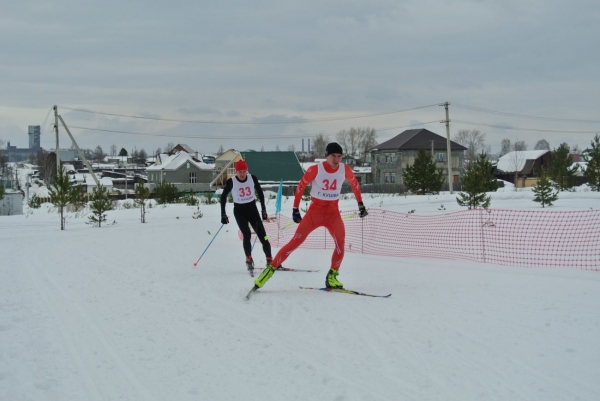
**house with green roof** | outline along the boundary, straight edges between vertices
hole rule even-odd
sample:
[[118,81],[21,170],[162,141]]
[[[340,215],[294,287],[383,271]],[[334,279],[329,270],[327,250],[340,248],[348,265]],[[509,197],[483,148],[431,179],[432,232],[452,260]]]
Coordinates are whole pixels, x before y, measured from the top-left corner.
[[255,175],[263,187],[278,186],[281,181],[285,187],[293,187],[297,186],[303,175],[304,171],[294,151],[277,151],[271,152],[243,151],[239,152],[232,149],[217,158],[215,172],[216,177],[210,185],[214,188],[224,186],[226,180],[235,174],[234,166],[236,161],[242,159],[247,162],[249,173]]
[[294,151],[255,152],[257,151],[243,151],[239,153],[247,163],[249,168],[249,172],[257,177],[261,184],[269,184],[274,183],[278,184],[282,180],[284,184],[293,185],[297,185],[303,176],[304,172]]

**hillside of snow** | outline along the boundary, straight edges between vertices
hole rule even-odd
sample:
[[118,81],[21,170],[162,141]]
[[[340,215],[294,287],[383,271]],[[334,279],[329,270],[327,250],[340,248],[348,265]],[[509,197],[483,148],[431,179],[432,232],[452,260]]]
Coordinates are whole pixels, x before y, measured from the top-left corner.
[[[2,260],[0,271],[0,400],[336,400],[511,400],[597,400],[600,388],[597,378],[600,364],[600,313],[600,272],[565,268],[523,268],[427,258],[396,258],[346,253],[339,278],[347,288],[377,294],[393,294],[389,299],[373,298],[298,289],[302,286],[322,287],[329,264],[331,251],[299,249],[283,265],[293,268],[320,269],[318,273],[279,272],[248,302],[244,297],[254,282],[245,269],[242,246],[234,220],[221,229],[219,205],[200,205],[201,218],[193,219],[198,208],[184,205],[154,206],[148,210],[146,225],[139,222],[139,209],[121,208],[108,212],[108,222],[100,228],[87,225],[87,212],[68,214],[66,230],[60,231],[59,215],[47,204],[36,210],[25,209],[23,215],[0,217]],[[363,195],[367,207],[432,215],[461,210],[453,196],[447,193],[434,196]],[[505,189],[493,194],[492,208],[541,210],[530,191]],[[579,210],[600,207],[600,194],[583,189],[563,194],[550,210]],[[356,210],[356,201],[349,199],[339,202],[343,210]],[[283,199],[282,214],[291,215],[292,198]],[[259,245],[253,251],[257,266],[265,263]],[[268,212],[275,213],[275,199],[268,199]],[[207,248],[197,267],[192,265]],[[232,204],[227,205],[227,212],[232,217]]]

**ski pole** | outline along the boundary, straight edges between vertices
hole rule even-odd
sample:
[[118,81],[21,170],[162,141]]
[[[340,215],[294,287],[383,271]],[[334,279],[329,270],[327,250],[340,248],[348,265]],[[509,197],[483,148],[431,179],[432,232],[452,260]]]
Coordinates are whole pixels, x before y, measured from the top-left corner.
[[259,235],[255,233],[255,239],[252,245],[251,251],[252,251],[256,243],[258,236]]
[[200,256],[198,260],[194,263],[194,266],[197,266],[198,263],[202,257],[214,240],[222,228],[223,228],[224,224],[223,223],[217,232],[213,237],[212,239],[207,246],[203,252]]

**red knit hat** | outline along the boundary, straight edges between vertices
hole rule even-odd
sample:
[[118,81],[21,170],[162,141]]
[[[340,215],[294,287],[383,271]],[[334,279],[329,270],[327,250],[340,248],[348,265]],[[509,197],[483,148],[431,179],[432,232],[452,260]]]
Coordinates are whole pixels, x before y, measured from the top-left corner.
[[237,171],[248,170],[248,166],[246,162],[244,160],[240,160],[235,163],[235,169],[236,173]]

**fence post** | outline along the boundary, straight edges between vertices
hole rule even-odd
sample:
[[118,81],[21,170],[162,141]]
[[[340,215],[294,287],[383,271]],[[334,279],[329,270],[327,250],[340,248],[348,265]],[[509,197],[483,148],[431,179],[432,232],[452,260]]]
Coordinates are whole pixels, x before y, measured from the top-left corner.
[[480,209],[480,214],[479,212],[480,220],[481,239],[482,247],[482,253],[483,263],[487,262],[486,261],[485,252],[484,231],[484,227],[485,225],[483,222],[482,214],[485,209]]
[[361,221],[361,254],[364,254],[364,218],[362,218]]

